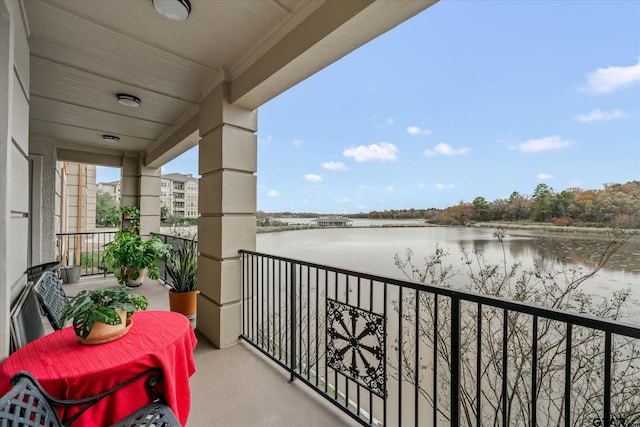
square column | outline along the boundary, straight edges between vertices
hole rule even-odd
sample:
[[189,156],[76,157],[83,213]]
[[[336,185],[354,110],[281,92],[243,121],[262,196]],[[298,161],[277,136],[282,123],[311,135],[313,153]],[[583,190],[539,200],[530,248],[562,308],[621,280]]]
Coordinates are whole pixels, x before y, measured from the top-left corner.
[[141,212],[140,221],[140,233],[143,237],[148,238],[152,232],[159,233],[160,229],[160,182],[161,168],[149,168],[144,166],[144,159],[136,157],[124,157],[122,163],[121,206],[135,206],[139,208]]
[[199,202],[198,247],[200,254],[198,261],[198,287],[201,292],[198,298],[198,317],[197,328],[219,348],[234,344],[241,333],[241,264],[238,249],[256,250],[256,204],[257,180],[255,174],[257,170],[257,112],[229,104],[229,84],[225,82],[214,89],[200,104],[199,172],[201,176],[199,183]]

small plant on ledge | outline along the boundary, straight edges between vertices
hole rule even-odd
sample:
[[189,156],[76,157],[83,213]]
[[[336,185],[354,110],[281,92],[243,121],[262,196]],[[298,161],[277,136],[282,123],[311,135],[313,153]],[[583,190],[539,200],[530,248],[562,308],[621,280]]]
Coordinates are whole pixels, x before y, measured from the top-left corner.
[[140,209],[135,206],[124,206],[120,208],[121,218],[121,230],[131,233],[139,233],[140,229]]

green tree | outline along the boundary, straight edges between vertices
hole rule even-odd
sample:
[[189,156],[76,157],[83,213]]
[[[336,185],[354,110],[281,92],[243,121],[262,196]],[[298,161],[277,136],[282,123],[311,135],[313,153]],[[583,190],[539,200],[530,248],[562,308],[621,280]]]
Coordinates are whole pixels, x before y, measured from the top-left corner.
[[553,198],[553,189],[546,184],[542,183],[535,188],[532,198],[533,202],[531,208],[531,217],[534,221],[538,221],[540,222],[549,220],[552,218]]
[[489,219],[490,208],[489,204],[485,198],[479,196],[474,199],[472,203],[476,215],[478,219],[483,220]]
[[119,226],[120,222],[119,208],[114,198],[109,193],[97,193],[96,198],[96,224],[105,227],[112,227]]
[[574,201],[575,195],[572,191],[565,190],[556,195],[556,208],[560,217],[565,218],[565,219],[573,213],[575,213],[575,208]]
[[508,199],[509,214],[510,214],[512,220],[517,221],[521,220],[525,218],[527,201],[524,197],[517,192],[513,191]]

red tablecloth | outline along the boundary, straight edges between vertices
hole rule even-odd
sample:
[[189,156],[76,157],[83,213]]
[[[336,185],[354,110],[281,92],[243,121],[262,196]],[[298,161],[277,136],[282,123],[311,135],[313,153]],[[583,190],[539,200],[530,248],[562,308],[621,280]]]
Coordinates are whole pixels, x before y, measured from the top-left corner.
[[[126,335],[112,342],[98,345],[83,345],[77,340],[71,327],[64,328],[32,342],[15,352],[0,364],[0,395],[4,394],[11,388],[10,377],[17,372],[23,370],[31,372],[47,392],[61,399],[77,399],[100,393],[150,368],[163,368],[164,380],[160,389],[182,425],[186,424],[190,408],[190,389],[189,378],[195,371],[193,352],[197,341],[189,320],[181,314],[165,311],[141,311],[133,314],[131,327]],[[151,396],[143,379],[124,388],[93,406],[73,424],[84,427],[100,427],[114,423],[150,402]],[[78,408],[67,408],[63,414],[66,419]]]

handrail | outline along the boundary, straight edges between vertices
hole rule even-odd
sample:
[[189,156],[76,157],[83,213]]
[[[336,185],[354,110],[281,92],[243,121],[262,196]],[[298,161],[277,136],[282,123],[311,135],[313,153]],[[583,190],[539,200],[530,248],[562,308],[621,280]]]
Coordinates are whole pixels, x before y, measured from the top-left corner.
[[113,240],[117,231],[77,232],[57,233],[56,236],[58,253],[63,264],[67,266],[77,265],[81,265],[81,276],[90,276],[110,273],[105,270],[102,261],[102,254],[105,244]]
[[587,314],[581,314],[549,308],[543,306],[524,303],[507,299],[475,293],[468,291],[434,286],[417,282],[412,282],[399,279],[335,267],[252,251],[246,250],[238,250],[240,254],[254,255],[285,262],[294,262],[299,265],[314,268],[320,268],[330,272],[356,276],[362,279],[384,282],[388,284],[400,286],[409,289],[418,290],[471,302],[492,306],[531,315],[536,315],[559,321],[571,323],[577,326],[582,326],[640,339],[640,326],[597,317]]
[[[184,237],[152,232],[150,236],[157,237],[164,243],[170,243],[175,251],[179,245],[181,245],[187,242],[191,242],[191,238],[184,238]],[[168,276],[166,270],[166,262],[163,260],[158,263],[157,266],[160,272],[160,279],[166,284],[171,285],[171,280]],[[196,242],[197,246],[197,240],[193,240]]]
[[[469,424],[546,425],[554,416],[553,425],[607,425],[625,420],[626,424],[640,423],[640,397],[630,385],[640,382],[640,368],[633,363],[640,355],[640,326],[456,289],[440,287],[246,250],[240,250],[242,269],[242,338],[290,372],[291,380],[300,380],[363,425],[433,425],[441,423],[457,426]],[[624,367],[626,389],[618,385]],[[589,395],[581,387],[590,384]]]

